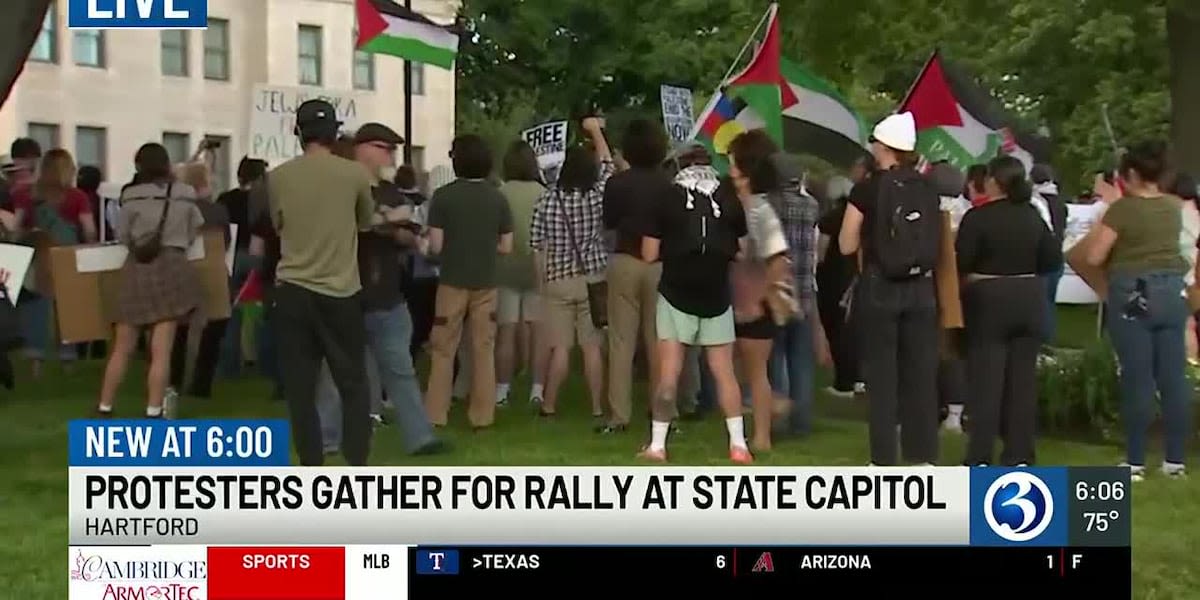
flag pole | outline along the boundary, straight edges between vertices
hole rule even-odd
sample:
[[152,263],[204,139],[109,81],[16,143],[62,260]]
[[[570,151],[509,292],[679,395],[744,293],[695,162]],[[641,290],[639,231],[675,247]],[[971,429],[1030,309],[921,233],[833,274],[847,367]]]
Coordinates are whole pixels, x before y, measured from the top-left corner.
[[[404,63],[403,83],[404,93],[403,136],[405,141],[403,145],[403,159],[404,165],[412,167],[413,145],[413,112],[412,103],[413,97],[412,62],[405,58]],[[412,10],[412,0],[405,0],[404,7],[410,11]]]
[[[759,20],[744,44],[714,90],[711,96],[709,103],[701,114],[705,113],[714,106],[719,94],[725,87],[726,82],[736,69],[740,61],[747,51],[754,44],[756,35],[767,21],[769,17],[777,7],[777,3],[773,2],[769,5],[767,10]],[[700,128],[704,123],[698,121],[694,124],[693,129],[688,139],[693,140],[698,136]]]
[[935,48],[925,63],[918,75],[911,84],[897,110],[900,110],[907,105],[910,100],[912,95],[934,61],[939,56],[940,50]]

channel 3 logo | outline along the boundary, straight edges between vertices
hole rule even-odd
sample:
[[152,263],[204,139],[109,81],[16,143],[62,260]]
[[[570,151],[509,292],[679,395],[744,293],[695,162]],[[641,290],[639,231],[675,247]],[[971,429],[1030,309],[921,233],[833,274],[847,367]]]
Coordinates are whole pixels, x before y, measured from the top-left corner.
[[996,478],[987,489],[983,502],[983,511],[986,522],[994,534],[1007,541],[1017,543],[1028,542],[1037,538],[1047,530],[1053,519],[1054,508],[1053,495],[1044,481],[1034,474],[1023,471],[1014,471]]

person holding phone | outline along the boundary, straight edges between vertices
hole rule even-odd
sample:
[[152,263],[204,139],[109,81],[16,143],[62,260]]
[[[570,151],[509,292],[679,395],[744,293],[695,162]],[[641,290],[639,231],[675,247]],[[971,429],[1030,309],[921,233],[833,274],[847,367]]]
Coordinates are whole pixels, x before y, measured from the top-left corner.
[[1166,143],[1146,142],[1133,146],[1122,159],[1117,182],[1098,174],[1094,185],[1098,196],[1108,207],[1089,237],[1086,260],[1092,266],[1105,266],[1108,277],[1108,305],[1113,312],[1106,322],[1120,365],[1122,415],[1126,437],[1126,463],[1135,482],[1146,475],[1146,433],[1155,416],[1153,404],[1157,392],[1165,425],[1165,458],[1160,471],[1167,477],[1176,478],[1185,475],[1186,446],[1194,425],[1191,416],[1192,392],[1187,380],[1184,329],[1188,314],[1184,277],[1188,266],[1178,247],[1183,225],[1179,198],[1164,192],[1158,183],[1168,170]]

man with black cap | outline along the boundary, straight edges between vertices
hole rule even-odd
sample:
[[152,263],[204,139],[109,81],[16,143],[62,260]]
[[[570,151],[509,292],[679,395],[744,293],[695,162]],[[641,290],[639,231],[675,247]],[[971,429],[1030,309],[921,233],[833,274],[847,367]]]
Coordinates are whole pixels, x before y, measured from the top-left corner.
[[[376,209],[385,223],[359,234],[358,262],[369,361],[374,359],[380,385],[390,401],[403,434],[405,450],[411,454],[430,454],[440,451],[442,447],[427,417],[410,349],[413,326],[402,289],[402,254],[418,245],[412,218],[413,205],[397,186],[383,179],[383,170],[395,166],[397,149],[405,140],[389,127],[378,123],[366,123],[353,137],[355,159],[366,168],[371,180]],[[323,381],[318,394],[322,419],[336,420],[340,406],[331,382],[324,380],[329,371],[322,370]],[[336,429],[340,423],[325,421],[326,430]]]
[[362,165],[336,156],[331,151],[341,124],[332,105],[322,100],[308,100],[297,108],[295,133],[300,139],[304,153],[269,172],[266,191],[270,218],[282,246],[276,273],[273,314],[277,334],[284,396],[289,405],[294,443],[301,465],[323,465],[324,456],[316,400],[316,386],[322,360],[326,361],[342,400],[342,450],[349,465],[365,465],[369,456],[371,424],[364,357],[365,337],[358,259],[359,232],[383,220],[376,215],[371,179]]

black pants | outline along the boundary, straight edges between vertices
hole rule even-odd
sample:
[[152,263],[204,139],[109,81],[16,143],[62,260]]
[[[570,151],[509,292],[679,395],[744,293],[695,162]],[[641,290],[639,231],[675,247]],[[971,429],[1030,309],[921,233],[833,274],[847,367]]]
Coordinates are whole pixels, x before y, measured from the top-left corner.
[[860,280],[853,309],[859,313],[855,324],[860,329],[864,372],[869,404],[869,431],[871,461],[878,466],[897,466],[897,421],[900,426],[900,448],[904,461],[915,464],[936,463],[938,455],[938,321],[934,283],[930,276],[904,281],[891,281],[869,271]]
[[[207,322],[201,332],[193,373],[187,393],[189,395],[202,398],[210,398],[220,351],[220,345],[226,330],[228,319]],[[188,348],[188,340],[190,328],[186,325],[177,328],[171,356],[171,365],[170,386],[182,391],[185,379]]]
[[1044,326],[1046,297],[1041,279],[1030,277],[987,280],[969,284],[964,294],[969,395],[970,433],[965,465],[993,464],[995,439],[1000,435],[1005,445],[1000,458],[1001,464],[1009,466],[1034,462],[1037,396],[1036,363]]
[[423,345],[428,341],[433,325],[437,287],[439,279],[434,278],[412,279],[405,294],[409,310],[413,323],[413,331],[410,349],[415,364],[419,356]]
[[962,341],[962,330],[949,330],[943,332],[944,339],[939,366],[939,378],[938,382],[939,402],[943,415],[948,411],[947,406],[952,405],[964,405],[967,393],[965,351]]
[[370,448],[371,422],[365,362],[365,334],[362,304],[358,294],[345,298],[326,296],[289,283],[280,283],[275,290],[272,318],[279,347],[279,361],[284,396],[289,408],[295,449],[303,466],[320,466],[324,461],[320,419],[316,405],[316,387],[323,360],[327,363],[342,403],[342,451],[350,466],[366,466]]
[[859,369],[858,358],[855,351],[855,334],[847,321],[848,313],[839,303],[851,281],[831,277],[818,280],[818,308],[834,365],[834,388],[839,391],[853,391],[855,383],[859,381]]

